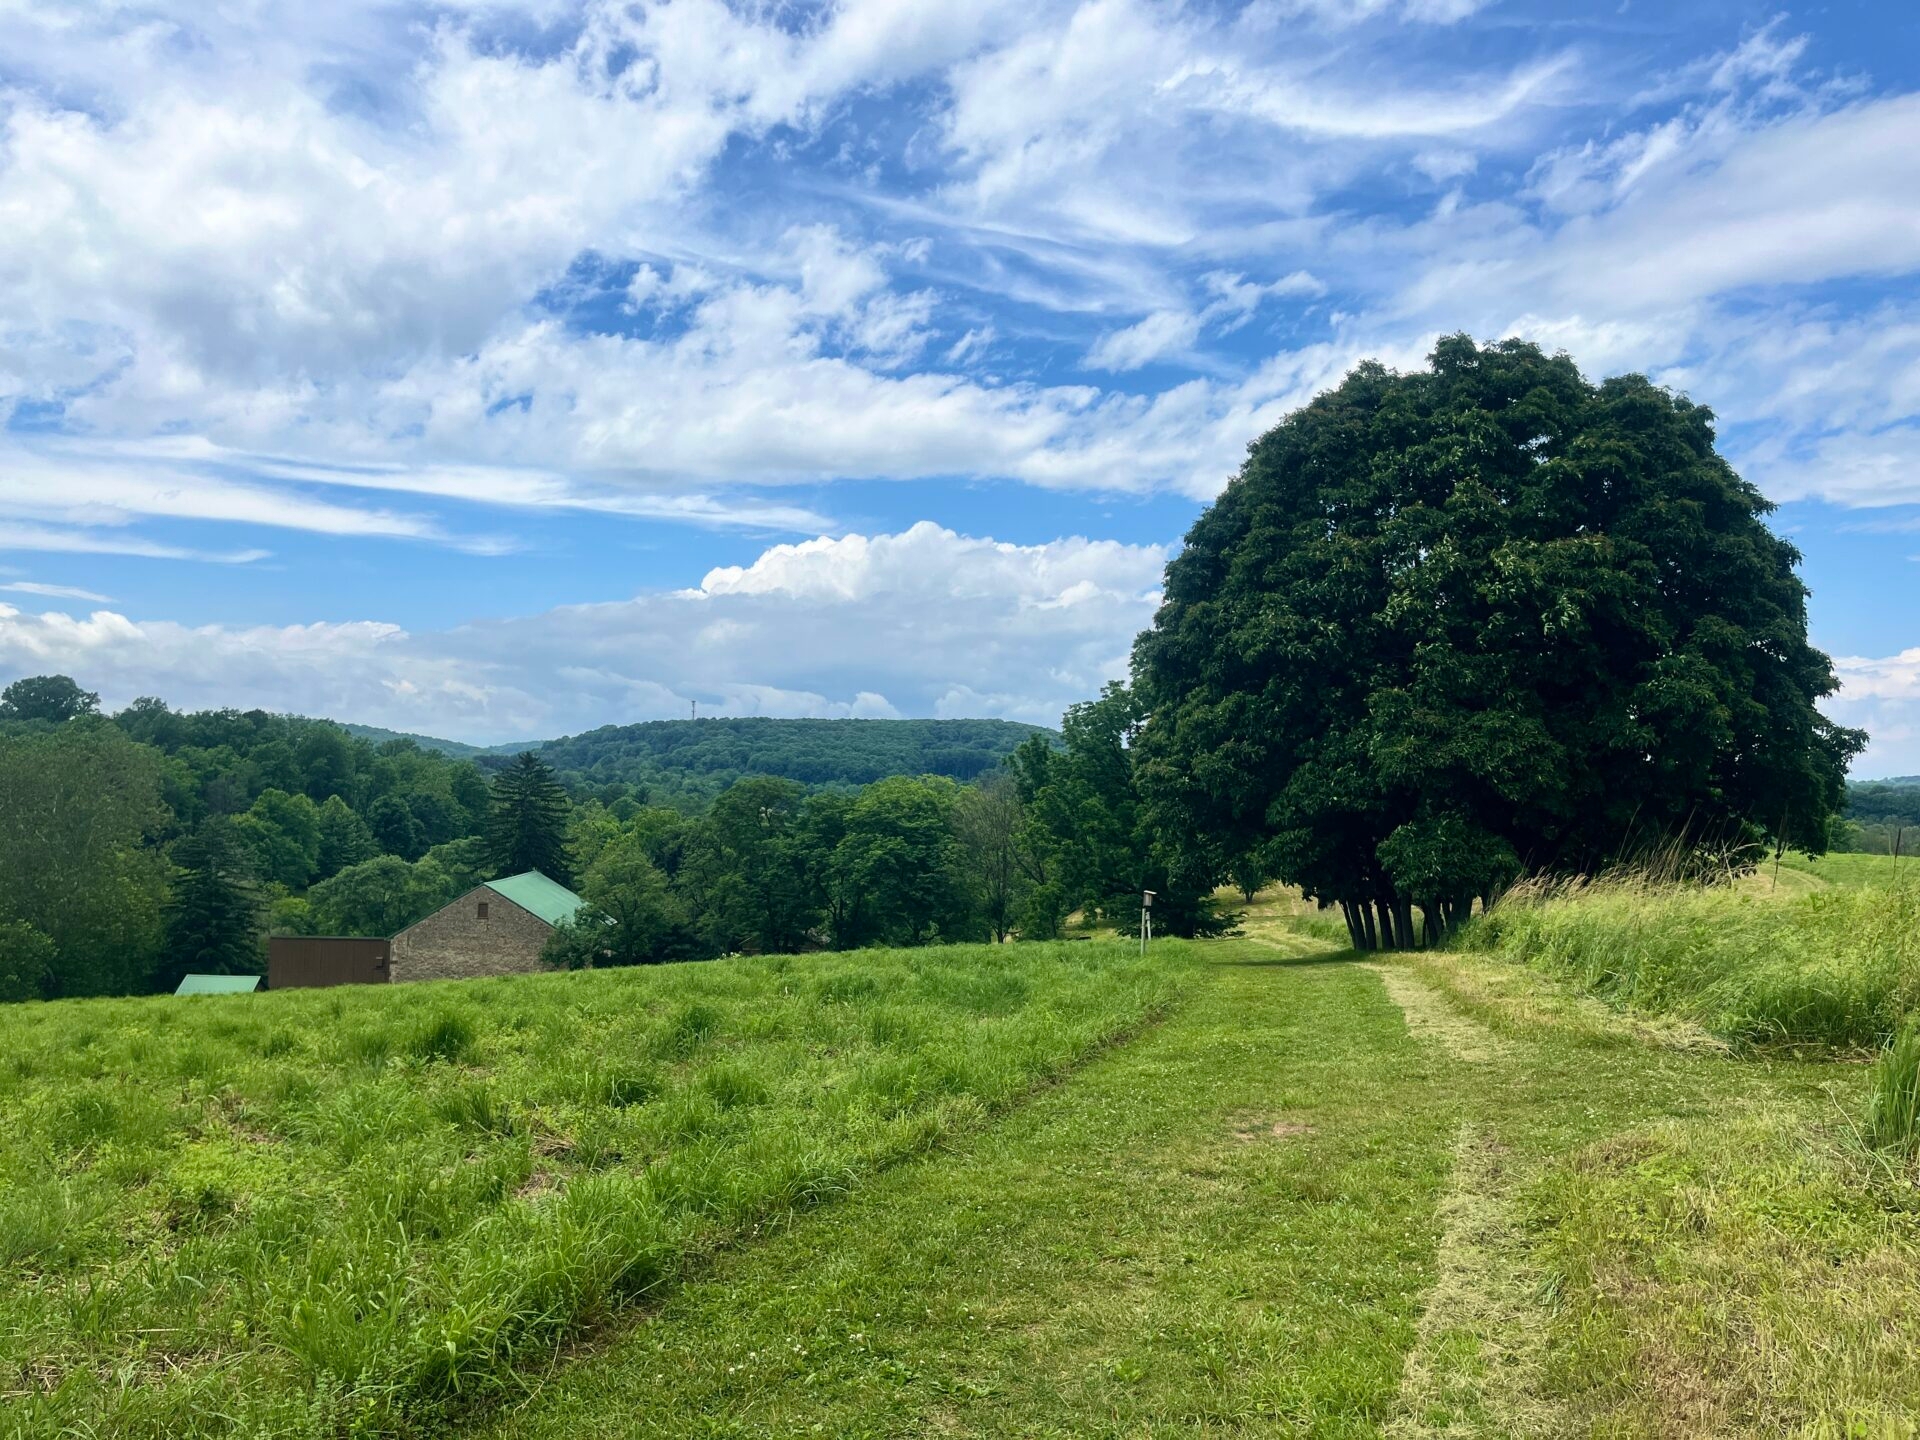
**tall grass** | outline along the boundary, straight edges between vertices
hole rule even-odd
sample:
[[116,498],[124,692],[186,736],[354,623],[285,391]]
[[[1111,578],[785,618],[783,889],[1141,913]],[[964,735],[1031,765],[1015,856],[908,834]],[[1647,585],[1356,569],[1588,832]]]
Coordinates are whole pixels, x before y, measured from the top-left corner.
[[80,1001],[7,1007],[0,1022],[0,1435],[175,1437],[420,1434],[513,1385],[519,1367],[551,1359],[557,1343],[659,1289],[715,1244],[846,1190],[868,1173],[956,1134],[1137,1023],[1170,995],[1178,942],[1143,963],[1124,944],[964,947],[191,1000]]
[[1866,1118],[1865,1139],[1878,1148],[1912,1157],[1920,1155],[1920,1025],[1910,1025],[1890,1044],[1875,1067]]
[[1729,1040],[1754,1044],[1809,1043],[1850,1047],[1882,1046],[1920,1006],[1920,882],[1906,879],[1876,888],[1832,889],[1779,898],[1726,886],[1688,886],[1617,876],[1590,883],[1533,882],[1519,887],[1464,929],[1456,944],[1567,974],[1601,996],[1634,1010],[1675,1014]]

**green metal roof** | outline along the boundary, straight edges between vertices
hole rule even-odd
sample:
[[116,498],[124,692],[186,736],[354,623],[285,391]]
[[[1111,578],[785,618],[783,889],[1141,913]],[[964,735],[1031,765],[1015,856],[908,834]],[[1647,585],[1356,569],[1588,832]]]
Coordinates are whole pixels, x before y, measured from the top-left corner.
[[558,925],[586,903],[570,890],[538,871],[530,871],[488,882],[487,887],[551,925]]
[[182,980],[174,993],[179,995],[249,993],[254,991],[261,985],[262,977],[255,975],[215,975],[187,974]]

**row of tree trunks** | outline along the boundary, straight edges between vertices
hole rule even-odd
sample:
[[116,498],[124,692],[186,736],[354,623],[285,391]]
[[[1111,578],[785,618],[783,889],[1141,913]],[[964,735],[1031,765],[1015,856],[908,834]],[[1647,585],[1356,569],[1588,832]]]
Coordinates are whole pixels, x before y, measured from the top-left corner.
[[1416,925],[1412,900],[1388,895],[1370,900],[1343,900],[1339,902],[1354,950],[1366,951],[1415,949],[1435,946],[1472,914],[1473,898],[1434,902],[1421,907],[1421,921]]

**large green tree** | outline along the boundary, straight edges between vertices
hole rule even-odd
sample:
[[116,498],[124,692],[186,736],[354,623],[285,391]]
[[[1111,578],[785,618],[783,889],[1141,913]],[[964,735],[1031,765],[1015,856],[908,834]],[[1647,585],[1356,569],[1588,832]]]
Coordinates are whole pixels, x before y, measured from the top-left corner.
[[535,869],[564,884],[571,882],[572,867],[567,848],[568,797],[556,779],[552,768],[530,752],[522,752],[494,778],[487,827],[488,854],[499,874],[508,875]]
[[129,993],[147,985],[156,963],[166,882],[165,862],[152,842],[169,821],[160,793],[160,757],[101,720],[79,719],[55,729],[0,735],[0,921],[19,921],[48,938],[54,950],[40,974],[41,991],[49,997]]
[[576,917],[576,928],[589,932],[595,943],[595,964],[634,965],[684,957],[687,953],[684,908],[663,873],[649,860],[642,838],[628,831],[605,845],[582,877],[581,892],[589,907]]
[[261,879],[295,890],[303,888],[318,874],[322,837],[320,809],[306,794],[292,794],[276,789],[264,790],[247,812],[234,821],[235,834],[252,856],[254,873]]
[[971,893],[974,908],[988,937],[997,943],[1004,941],[1017,923],[1036,868],[1027,846],[1026,818],[1015,778],[1004,769],[987,773],[958,797],[953,814],[962,872]]
[[83,691],[71,678],[64,675],[24,677],[9,684],[0,693],[0,719],[61,723],[85,715],[97,713],[99,701],[98,693]]
[[1245,862],[1344,908],[1356,945],[1415,944],[1414,907],[1436,931],[1521,871],[1583,872],[1663,847],[1685,853],[1779,842],[1821,848],[1861,735],[1832,726],[1814,706],[1836,687],[1829,659],[1809,645],[1797,551],[1762,523],[1771,506],[1716,453],[1711,412],[1633,375],[1589,385],[1570,360],[1516,340],[1487,347],[1457,336],[1439,343],[1427,371],[1401,375],[1369,362],[1255,442],[1240,473],[1192,529],[1168,571],[1164,606],[1134,649],[1135,690],[1146,715],[1135,747],[1150,821],[1189,878],[1224,878]]
[[738,781],[721,794],[685,839],[680,874],[684,888],[700,896],[699,926],[710,948],[718,954],[742,949],[766,953],[800,949],[818,917],[799,821],[806,796],[801,785],[769,776]]

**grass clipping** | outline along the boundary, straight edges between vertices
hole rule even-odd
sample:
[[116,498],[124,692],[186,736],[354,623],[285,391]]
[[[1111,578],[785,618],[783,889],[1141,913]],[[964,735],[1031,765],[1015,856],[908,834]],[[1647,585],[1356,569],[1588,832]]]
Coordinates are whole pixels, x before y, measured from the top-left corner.
[[0,1273],[0,1435],[252,1436],[416,1433],[514,1386],[522,1366],[551,1358],[558,1343],[656,1291],[708,1248],[844,1191],[864,1175],[965,1129],[1134,1027],[1170,998],[1175,942],[1144,963],[1126,945],[974,946],[197,1000],[91,1001],[12,1007],[0,1020]]
[[1541,1399],[1548,1318],[1512,1202],[1511,1156],[1483,1127],[1463,1124],[1456,1141],[1452,1182],[1438,1210],[1443,1229],[1436,1259],[1438,1274],[1420,1323],[1416,1345],[1407,1355],[1398,1402],[1385,1434],[1392,1440],[1498,1435],[1516,1437],[1559,1434],[1560,1416]]

